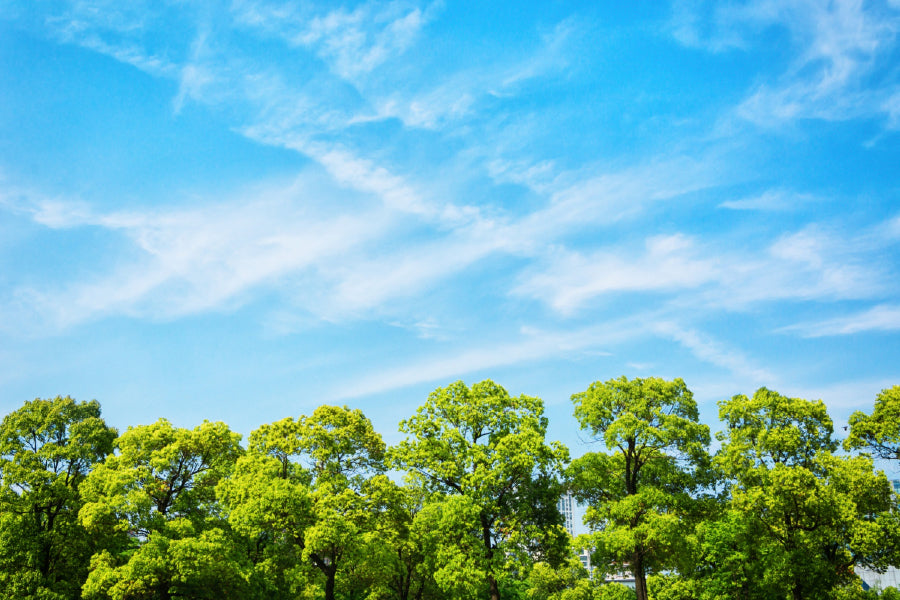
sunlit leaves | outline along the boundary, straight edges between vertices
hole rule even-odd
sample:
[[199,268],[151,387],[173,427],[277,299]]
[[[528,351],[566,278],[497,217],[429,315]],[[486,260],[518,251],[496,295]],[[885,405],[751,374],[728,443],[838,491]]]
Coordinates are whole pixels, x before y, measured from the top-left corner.
[[0,596],[9,597],[76,598],[87,573],[87,561],[98,540],[91,538],[77,522],[78,512],[82,505],[81,488],[91,469],[111,451],[116,432],[102,421],[98,402],[77,402],[69,397],[26,402],[23,407],[7,415],[0,426]]
[[691,393],[682,380],[667,381],[655,378],[629,380],[622,377],[605,382],[594,382],[587,390],[572,397],[580,424],[606,446],[608,452],[590,452],[572,463],[569,473],[577,497],[590,503],[584,519],[596,532],[593,536],[595,556],[599,565],[627,564],[635,576],[638,599],[646,599],[646,574],[675,566],[691,515],[693,501],[692,494],[705,482],[709,439],[709,428],[698,422],[698,411]]
[[850,434],[844,443],[847,449],[863,449],[867,450],[877,457],[887,460],[900,460],[900,385],[881,391],[876,399],[875,406],[872,415],[867,415],[862,412],[856,412],[849,418]]
[[[462,594],[474,593],[473,582],[484,576],[492,598],[499,597],[499,589],[509,565],[525,555],[529,546],[536,552],[547,552],[549,546],[564,543],[559,514],[555,507],[561,488],[558,481],[560,469],[568,457],[567,450],[558,443],[545,443],[547,424],[541,400],[523,395],[515,398],[494,382],[487,380],[468,387],[462,381],[434,391],[413,417],[401,423],[401,431],[410,435],[392,450],[395,466],[408,470],[415,480],[442,498],[440,504],[425,510],[435,511],[435,532],[444,536],[441,552],[448,553],[434,577],[445,591]],[[457,564],[455,571],[448,567]]]

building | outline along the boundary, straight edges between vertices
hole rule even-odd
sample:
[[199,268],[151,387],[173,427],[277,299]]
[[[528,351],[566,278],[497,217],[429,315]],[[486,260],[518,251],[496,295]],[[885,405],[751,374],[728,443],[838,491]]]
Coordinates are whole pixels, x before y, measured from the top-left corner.
[[855,567],[855,573],[861,578],[863,590],[883,590],[888,587],[892,587],[900,589],[900,570],[895,567],[888,567],[886,571],[882,573],[863,567]]
[[559,512],[564,516],[564,525],[568,533],[573,537],[575,536],[574,527],[574,513],[573,508],[575,502],[571,492],[567,492],[560,497],[558,504]]
[[[566,530],[573,539],[576,535],[575,530],[575,514],[576,502],[571,492],[567,492],[561,496],[558,502],[558,507],[559,511],[564,518],[564,525]],[[579,559],[589,574],[589,577],[593,577],[589,551],[586,549],[580,549],[578,555]]]

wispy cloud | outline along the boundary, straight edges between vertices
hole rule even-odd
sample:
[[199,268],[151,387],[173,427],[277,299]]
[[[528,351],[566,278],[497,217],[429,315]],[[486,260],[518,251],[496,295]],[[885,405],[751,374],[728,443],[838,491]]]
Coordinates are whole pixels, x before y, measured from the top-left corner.
[[641,335],[643,328],[638,320],[630,318],[622,321],[576,330],[555,332],[532,330],[524,331],[516,339],[471,346],[464,350],[429,357],[401,367],[384,369],[375,374],[364,376],[353,383],[335,391],[336,400],[371,395],[424,383],[444,382],[482,371],[513,365],[523,364],[551,357],[560,357],[593,349],[601,349],[608,345],[620,343],[622,339]]
[[881,304],[864,311],[844,316],[817,322],[803,323],[790,326],[781,329],[782,332],[795,332],[806,338],[848,335],[867,332],[883,332],[900,331],[900,305]]
[[798,119],[846,120],[860,118],[887,117],[890,127],[893,122],[891,101],[899,83],[895,73],[884,77],[883,67],[895,61],[900,20],[900,9],[893,3],[846,0],[824,3],[807,0],[757,0],[746,2],[708,7],[701,2],[677,2],[672,25],[673,36],[686,45],[702,47],[718,52],[734,49],[750,49],[762,38],[761,33],[771,29],[786,30],[793,48],[792,56],[776,79],[760,82],[737,108],[736,114],[741,118],[765,127],[774,127]]
[[337,9],[322,17],[314,17],[304,31],[294,39],[304,45],[315,47],[322,58],[330,62],[335,72],[346,79],[354,79],[360,75],[370,72],[391,58],[408,50],[427,21],[426,12],[418,8],[406,8],[398,3],[383,5],[369,3],[350,11]]
[[[814,400],[821,399],[828,406],[830,415],[835,419],[836,431],[842,423],[846,423],[850,414],[856,410],[862,410],[868,413],[872,410],[877,394],[882,390],[896,385],[896,379],[882,378],[875,378],[867,379],[854,379],[821,385],[810,385],[806,386],[784,383],[778,391],[790,396]],[[843,437],[843,433],[838,430],[838,437]]]
[[526,184],[537,192],[548,196],[549,200],[547,207],[535,211],[521,222],[520,229],[534,236],[546,237],[548,232],[563,231],[588,225],[609,225],[640,215],[654,204],[675,199],[694,191],[715,187],[719,181],[714,156],[707,165],[686,157],[667,157],[619,170],[608,170],[593,165],[583,170],[557,173],[550,180],[548,171],[553,172],[552,164],[544,162],[530,167],[507,163],[494,162],[491,171],[499,181],[509,180]]
[[395,118],[408,127],[444,131],[457,136],[461,127],[484,120],[484,109],[493,105],[503,115],[503,102],[514,99],[531,85],[536,85],[547,78],[564,73],[575,52],[570,42],[584,34],[572,19],[566,19],[538,37],[534,45],[523,53],[500,54],[476,65],[468,65],[437,78],[427,76],[411,90],[408,81],[399,80],[394,86],[371,84],[362,87],[375,111],[371,114],[360,115],[356,121]]
[[869,257],[874,248],[884,248],[890,242],[879,235],[867,234],[848,239],[830,233],[817,227],[812,226],[784,235],[769,244],[765,252],[739,251],[712,239],[703,243],[682,234],[647,238],[644,255],[638,255],[623,247],[588,253],[558,250],[542,263],[525,271],[515,292],[541,300],[563,314],[571,314],[610,294],[633,292],[650,292],[678,299],[680,304],[732,310],[741,310],[759,302],[826,300],[876,298],[892,289],[883,266],[870,264]]
[[[118,314],[155,319],[169,319],[208,311],[227,310],[245,304],[267,289],[292,296],[288,304],[317,318],[335,321],[364,317],[372,311],[383,312],[394,300],[413,297],[493,254],[513,252],[519,248],[478,213],[447,204],[438,212],[416,210],[392,176],[354,172],[356,164],[350,160],[337,186],[316,169],[309,169],[292,182],[255,186],[227,199],[186,208],[102,212],[81,201],[49,198],[25,192],[5,196],[3,205],[46,227],[79,231],[94,228],[120,236],[119,264],[93,267],[93,275],[85,280],[58,278],[39,286],[33,284],[17,289],[18,305],[29,307],[26,321],[62,328],[87,320]],[[296,320],[283,315],[270,329],[287,331],[286,323]]]
[[765,190],[762,194],[721,202],[718,207],[736,210],[746,210],[779,212],[796,210],[816,200],[815,196],[805,193],[795,193],[782,189]]
[[350,10],[344,7],[321,10],[311,5],[300,7],[264,1],[238,1],[232,5],[232,15],[239,26],[250,28],[294,46],[311,48],[323,61],[328,63],[335,74],[350,81],[356,81],[390,60],[403,54],[415,43],[422,30],[441,8],[439,3],[421,7],[413,3],[396,1],[387,3],[366,2]]
[[768,370],[757,365],[742,352],[738,349],[732,348],[708,335],[693,329],[686,329],[672,322],[659,322],[653,327],[653,331],[661,336],[669,338],[677,342],[686,348],[699,359],[710,364],[723,368],[742,379],[748,379],[752,381],[762,383],[774,381],[774,375]]
[[107,55],[123,63],[131,65],[154,76],[170,78],[177,76],[182,49],[171,41],[164,46],[155,47],[148,34],[154,24],[160,24],[164,18],[165,8],[164,3],[146,2],[142,0],[125,4],[104,0],[76,1],[58,3],[37,27],[49,30],[54,37],[63,42],[77,44],[99,53]]
[[699,258],[691,240],[681,235],[648,238],[644,255],[636,257],[621,252],[607,251],[586,255],[565,251],[557,252],[550,264],[537,272],[526,276],[514,292],[542,299],[562,314],[570,314],[598,296],[616,292],[674,291],[687,288],[695,288],[716,278],[717,267],[713,261]]
[[127,314],[167,319],[208,310],[223,309],[247,299],[243,296],[261,287],[274,286],[284,275],[323,268],[329,261],[348,254],[382,235],[391,222],[382,211],[361,210],[351,215],[321,210],[319,201],[300,205],[295,200],[315,187],[302,179],[290,185],[266,189],[232,201],[193,208],[165,210],[98,213],[80,204],[69,205],[55,201],[31,200],[34,221],[55,228],[99,227],[123,236],[124,262],[108,273],[98,273],[90,280],[49,283],[46,289],[22,288],[17,294],[28,297],[39,317],[61,327],[107,314]]

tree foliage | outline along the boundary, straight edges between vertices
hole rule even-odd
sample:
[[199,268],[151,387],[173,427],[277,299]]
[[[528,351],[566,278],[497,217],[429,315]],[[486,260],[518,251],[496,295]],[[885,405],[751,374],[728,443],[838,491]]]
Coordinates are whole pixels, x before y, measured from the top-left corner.
[[876,457],[887,460],[900,460],[900,385],[880,391],[876,399],[874,409],[871,416],[859,411],[852,414],[849,420],[850,433],[844,443],[846,450],[864,449],[870,452]]
[[308,417],[289,418],[260,427],[250,435],[248,454],[238,461],[234,476],[221,484],[219,492],[230,513],[229,519],[235,529],[254,541],[257,550],[254,559],[258,573],[276,573],[273,591],[285,597],[306,588],[310,582],[310,567],[322,575],[325,600],[334,600],[339,586],[345,590],[366,580],[373,585],[382,585],[379,577],[372,578],[372,564],[366,569],[361,566],[369,555],[381,556],[383,541],[377,534],[380,500],[391,484],[378,477],[384,470],[385,443],[362,412],[344,407],[321,406]]
[[[853,565],[886,566],[885,517],[891,506],[889,485],[883,473],[875,473],[870,458],[835,456],[837,444],[832,438],[832,422],[822,402],[786,397],[762,387],[751,398],[741,395],[720,403],[720,417],[727,428],[719,437],[724,444],[716,459],[724,474],[732,480],[730,529],[744,542],[723,531],[726,543],[736,543],[739,554],[731,559],[732,570],[717,570],[720,577],[739,576],[749,584],[758,585],[768,595],[789,595],[795,599],[824,597],[828,591],[854,580]],[[749,582],[740,562],[751,558],[767,567],[750,575],[762,578]],[[753,557],[740,551],[753,551]]]
[[439,496],[429,516],[434,524],[434,533],[443,536],[441,568],[434,575],[441,588],[463,597],[480,593],[499,600],[502,583],[517,563],[536,555],[545,557],[554,564],[562,558],[565,538],[556,504],[561,491],[558,475],[568,456],[567,450],[558,443],[546,444],[545,439],[547,424],[541,399],[525,396],[512,397],[500,386],[488,380],[467,387],[462,381],[434,391],[413,417],[401,423],[400,430],[410,436],[393,450],[395,466],[408,470],[415,480]]
[[231,432],[225,424],[205,422],[193,430],[177,428],[163,418],[154,424],[130,428],[116,440],[117,453],[110,456],[89,475],[83,486],[85,504],[80,512],[80,520],[88,530],[111,540],[107,549],[92,558],[90,575],[84,587],[84,597],[110,600],[170,598],[180,596],[199,598],[240,598],[243,592],[240,566],[232,560],[235,556],[230,536],[225,532],[214,492],[217,483],[230,472],[241,453],[238,434]]
[[76,520],[82,504],[81,486],[91,469],[111,452],[116,432],[105,424],[100,415],[100,405],[96,401],[78,402],[69,397],[57,397],[49,400],[36,399],[6,416],[0,425],[0,595],[11,598],[38,597],[49,599],[77,598],[87,574],[87,561],[96,546]]
[[595,531],[595,561],[600,565],[625,566],[634,574],[637,600],[647,600],[646,576],[650,573],[675,567],[694,504],[693,494],[703,485],[707,461],[708,427],[699,423],[697,408],[690,391],[681,379],[670,381],[654,378],[629,380],[623,377],[605,382],[595,382],[584,392],[573,395],[575,414],[582,427],[605,445],[608,452],[589,452],[571,464],[570,473],[576,497],[589,503],[585,518]]
[[[539,398],[513,397],[492,381],[436,389],[400,430],[408,437],[390,450],[361,411],[332,406],[258,427],[243,450],[239,436],[222,423],[205,423],[193,429],[177,428],[167,421],[130,428],[120,437],[101,420],[99,404],[63,398],[27,402],[0,423],[0,597],[50,600],[289,599],[318,600],[588,600],[635,597],[674,600],[822,598],[856,600],[894,597],[896,590],[866,591],[853,571],[862,565],[875,570],[900,562],[900,509],[883,473],[874,471],[872,457],[892,459],[896,450],[896,408],[899,386],[880,393],[871,416],[854,413],[844,453],[840,453],[824,403],[786,397],[766,389],[720,402],[721,447],[712,460],[707,453],[709,433],[683,380],[621,379],[595,383],[574,397],[576,418],[605,451],[587,452],[564,471],[567,449],[545,439],[548,424]],[[562,528],[556,501],[566,488],[588,504],[585,517],[592,531],[572,541]],[[571,551],[574,546],[593,550],[593,581]],[[632,572],[637,590],[604,581],[604,574]],[[401,485],[388,466],[407,471]]]

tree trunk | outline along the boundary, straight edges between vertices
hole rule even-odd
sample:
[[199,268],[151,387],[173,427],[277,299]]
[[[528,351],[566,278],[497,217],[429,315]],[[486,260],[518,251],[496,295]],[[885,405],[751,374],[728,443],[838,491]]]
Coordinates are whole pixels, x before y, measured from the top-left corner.
[[635,581],[635,586],[636,600],[648,600],[648,596],[645,571],[644,572],[643,557],[641,553],[635,553],[633,557],[631,567]]
[[481,519],[483,540],[485,545],[488,564],[489,566],[488,579],[490,595],[490,600],[500,600],[500,595],[498,583],[494,576],[492,571],[493,567],[493,550],[491,535],[491,528],[490,523],[486,515],[482,514]]
[[334,600],[335,596],[335,579],[336,569],[329,569],[326,573],[325,600]]
[[500,600],[500,594],[498,584],[496,579],[493,574],[489,574],[488,579],[490,591],[490,600]]

